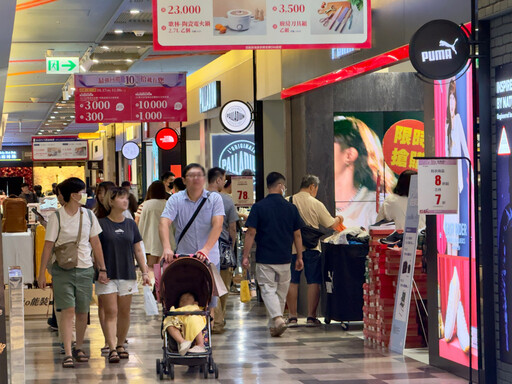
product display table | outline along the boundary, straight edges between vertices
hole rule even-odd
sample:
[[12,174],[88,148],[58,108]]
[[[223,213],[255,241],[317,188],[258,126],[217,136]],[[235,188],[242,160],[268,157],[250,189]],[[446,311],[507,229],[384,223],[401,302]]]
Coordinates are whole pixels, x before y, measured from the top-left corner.
[[4,284],[8,284],[9,266],[20,266],[23,273],[24,283],[31,283],[34,279],[34,240],[32,231],[30,229],[26,232],[8,233],[2,233],[3,257],[3,262]]

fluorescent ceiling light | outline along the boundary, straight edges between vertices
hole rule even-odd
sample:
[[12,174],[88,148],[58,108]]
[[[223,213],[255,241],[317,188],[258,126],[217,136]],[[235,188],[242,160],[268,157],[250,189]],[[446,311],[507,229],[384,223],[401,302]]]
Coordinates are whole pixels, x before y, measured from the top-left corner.
[[58,111],[55,111],[52,113],[57,114],[58,114]]
[[140,13],[140,10],[136,9],[131,9],[130,12],[130,14],[135,15]]
[[91,60],[94,62],[92,63],[96,63],[96,64],[100,62],[98,61],[100,60],[96,59]]
[[115,73],[121,73],[121,70],[115,70]]
[[75,118],[75,115],[72,115],[69,117],[74,118]]
[[133,63],[133,60],[131,59],[126,59],[125,61],[129,63]]
[[100,47],[104,48],[103,49],[107,50],[111,49],[107,46],[104,45]]
[[59,106],[56,108],[61,109],[62,109],[62,106]]
[[114,30],[114,33],[117,34],[122,34],[123,32],[123,30],[119,29]]
[[48,126],[49,124],[50,123],[45,123],[45,126]]
[[51,119],[55,119],[57,117],[53,116],[50,116]]

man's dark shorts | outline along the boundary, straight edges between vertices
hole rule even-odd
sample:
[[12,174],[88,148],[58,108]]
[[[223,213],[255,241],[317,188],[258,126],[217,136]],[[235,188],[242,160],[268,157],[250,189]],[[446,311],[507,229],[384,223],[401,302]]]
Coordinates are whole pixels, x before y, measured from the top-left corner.
[[[322,284],[321,254],[320,251],[312,250],[307,250],[303,252],[303,258],[305,275],[307,284]],[[299,284],[300,282],[301,271],[295,271],[296,254],[292,255],[291,270],[291,283],[295,284]]]

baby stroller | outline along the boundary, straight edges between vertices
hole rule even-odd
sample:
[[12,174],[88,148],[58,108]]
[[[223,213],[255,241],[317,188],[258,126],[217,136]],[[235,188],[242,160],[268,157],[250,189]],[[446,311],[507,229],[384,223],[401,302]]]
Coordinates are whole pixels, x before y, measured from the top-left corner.
[[[174,380],[174,365],[198,366],[205,380],[210,372],[218,379],[218,369],[213,359],[212,353],[211,330],[210,311],[207,309],[213,292],[214,281],[208,265],[209,261],[203,262],[194,257],[186,255],[181,255],[169,265],[160,264],[163,271],[160,282],[160,297],[163,308],[162,329],[165,318],[169,316],[188,315],[204,315],[207,319],[203,334],[206,353],[181,356],[178,351],[178,346],[175,340],[166,332],[162,335],[163,341],[163,360],[156,359],[156,369],[161,381],[167,375]],[[178,308],[180,296],[188,292],[193,293],[197,300],[200,307],[206,308],[204,311],[185,312],[169,311],[172,306]]]

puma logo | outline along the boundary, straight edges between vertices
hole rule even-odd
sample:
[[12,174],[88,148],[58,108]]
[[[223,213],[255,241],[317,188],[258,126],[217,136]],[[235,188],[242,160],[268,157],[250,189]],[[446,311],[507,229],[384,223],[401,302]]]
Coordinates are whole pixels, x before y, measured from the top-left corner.
[[457,51],[455,48],[455,46],[458,40],[458,38],[457,37],[453,43],[454,44],[449,44],[449,43],[443,40],[440,41],[439,44],[440,47],[444,47],[449,48],[453,51],[455,55],[457,55]]

